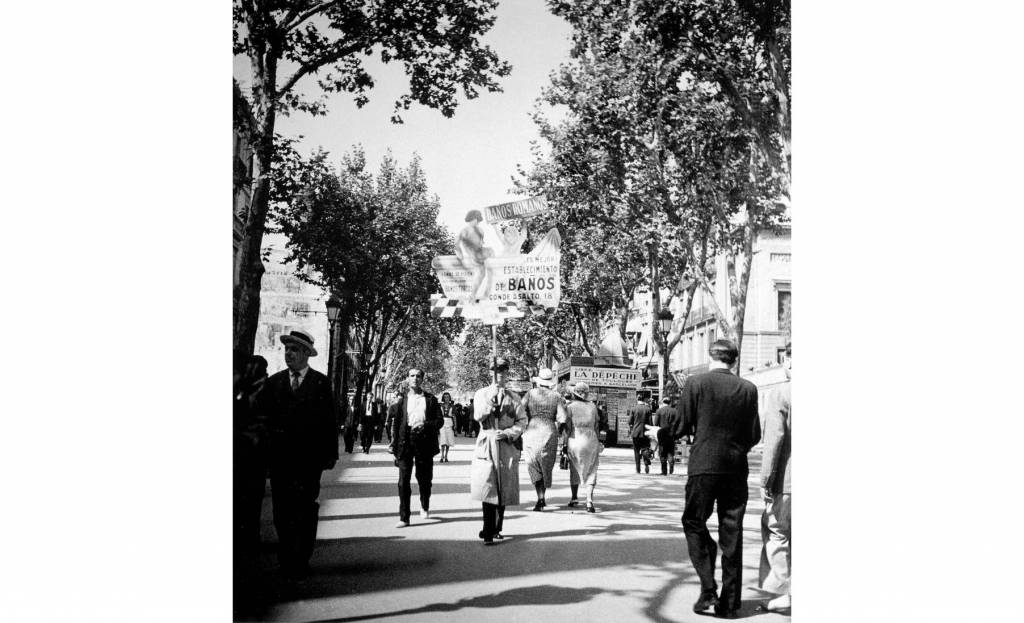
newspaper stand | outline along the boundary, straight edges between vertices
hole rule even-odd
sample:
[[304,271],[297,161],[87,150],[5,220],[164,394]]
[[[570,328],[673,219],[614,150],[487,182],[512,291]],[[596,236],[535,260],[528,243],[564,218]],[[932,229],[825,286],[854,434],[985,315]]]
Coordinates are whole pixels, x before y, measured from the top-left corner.
[[642,372],[629,365],[618,365],[596,364],[593,357],[572,356],[558,367],[557,378],[568,390],[577,382],[585,382],[590,388],[589,399],[595,402],[606,415],[609,428],[605,444],[610,446],[630,444],[627,410],[636,403],[636,393],[641,384]]

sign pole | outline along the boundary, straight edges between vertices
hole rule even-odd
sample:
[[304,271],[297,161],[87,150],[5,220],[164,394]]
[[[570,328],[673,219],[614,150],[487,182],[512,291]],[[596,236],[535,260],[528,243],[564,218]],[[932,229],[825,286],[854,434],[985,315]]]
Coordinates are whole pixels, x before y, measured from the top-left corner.
[[497,324],[491,324],[492,332],[492,360],[493,382],[497,385],[497,369],[496,371],[497,363]]

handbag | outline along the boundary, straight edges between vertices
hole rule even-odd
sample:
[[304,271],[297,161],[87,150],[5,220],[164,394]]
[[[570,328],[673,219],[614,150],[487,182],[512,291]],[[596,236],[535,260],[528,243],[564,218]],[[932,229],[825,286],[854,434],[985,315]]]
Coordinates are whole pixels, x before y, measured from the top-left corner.
[[567,470],[569,466],[569,461],[566,448],[567,447],[563,446],[561,451],[559,463],[559,468],[562,470]]

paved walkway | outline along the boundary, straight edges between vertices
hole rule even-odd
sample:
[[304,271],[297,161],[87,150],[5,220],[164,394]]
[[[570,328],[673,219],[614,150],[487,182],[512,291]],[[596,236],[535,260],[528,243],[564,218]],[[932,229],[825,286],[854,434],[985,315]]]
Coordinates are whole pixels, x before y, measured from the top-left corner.
[[[535,494],[521,463],[522,505],[507,508],[502,543],[485,548],[477,535],[482,526],[480,504],[470,501],[468,478],[473,439],[459,437],[447,464],[435,464],[430,520],[419,519],[417,490],[414,483],[412,526],[397,530],[397,470],[383,445],[375,445],[369,454],[343,454],[335,469],[323,475],[317,545],[310,578],[299,584],[286,584],[276,574],[269,494],[264,503],[263,550],[258,571],[236,594],[236,620],[316,622],[383,621],[443,621],[447,622],[518,621],[534,623],[553,621],[651,621],[659,623],[715,620],[691,612],[700,586],[689,562],[680,521],[686,465],[677,465],[676,475],[635,474],[631,448],[609,448],[602,454],[595,500],[598,513],[565,507],[569,497],[568,472],[556,469],[545,512],[531,512]],[[751,455],[750,500],[744,525],[744,588],[741,616],[762,623],[789,621],[789,616],[755,611],[763,597],[749,588],[756,585],[760,545],[759,519],[762,507],[753,475],[759,467],[759,447]],[[714,516],[708,526],[716,533]]]

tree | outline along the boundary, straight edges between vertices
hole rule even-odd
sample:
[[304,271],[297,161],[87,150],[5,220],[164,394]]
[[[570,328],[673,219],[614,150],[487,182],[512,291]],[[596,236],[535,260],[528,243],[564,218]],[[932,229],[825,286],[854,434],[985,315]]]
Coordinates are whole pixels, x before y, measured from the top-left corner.
[[257,173],[252,180],[252,198],[239,251],[239,283],[234,293],[234,349],[252,352],[257,327],[262,266],[260,255],[270,202],[277,115],[299,110],[316,115],[325,113],[324,99],[308,100],[301,95],[297,85],[312,79],[322,92],[351,92],[358,106],[364,105],[375,82],[363,66],[363,59],[377,53],[383,62],[401,62],[405,67],[411,89],[396,102],[392,122],[401,122],[400,113],[415,101],[451,117],[457,105],[459,89],[468,100],[476,97],[480,90],[501,91],[495,79],[508,75],[512,68],[478,39],[493,26],[496,0],[435,0],[416,2],[405,0],[377,0],[371,3],[354,0],[233,0],[234,54],[248,56],[252,70],[252,104],[254,121],[246,134],[252,145]]
[[[397,366],[406,365],[406,358],[388,356],[396,347],[431,346],[437,350],[460,330],[462,321],[432,319],[429,312],[429,295],[439,287],[429,265],[435,256],[452,253],[453,243],[448,232],[436,222],[439,208],[437,197],[429,194],[418,158],[402,169],[388,153],[375,177],[366,170],[365,155],[358,149],[343,157],[338,171],[326,164],[327,155],[319,151],[306,160],[299,157],[285,160],[279,170],[293,172],[275,187],[292,187],[292,197],[274,208],[282,230],[288,236],[289,261],[295,262],[304,280],[341,295],[345,331],[353,331],[362,353],[356,358],[354,398],[357,405],[382,372],[386,377],[393,376]],[[347,376],[342,379],[342,394],[347,393]]]
[[[728,317],[717,309],[722,332],[741,344],[753,245],[759,232],[777,222],[788,200],[789,83],[788,3],[717,0],[584,0],[574,3],[550,1],[549,6],[573,26],[573,58],[554,75],[543,101],[568,108],[566,119],[556,127],[538,116],[542,136],[551,144],[551,155],[534,167],[525,186],[548,191],[573,231],[597,230],[588,240],[565,235],[566,247],[590,244],[584,252],[612,261],[595,264],[638,285],[650,285],[657,310],[659,289],[666,286],[685,298],[688,311],[696,286],[710,291],[709,261],[719,254],[726,257],[733,315]],[[606,235],[631,247],[647,242],[644,259],[630,258],[626,263],[647,268],[646,274],[622,271]],[[674,344],[663,345],[656,330],[650,337],[666,354]],[[617,295],[619,289],[605,283],[604,294]]]

